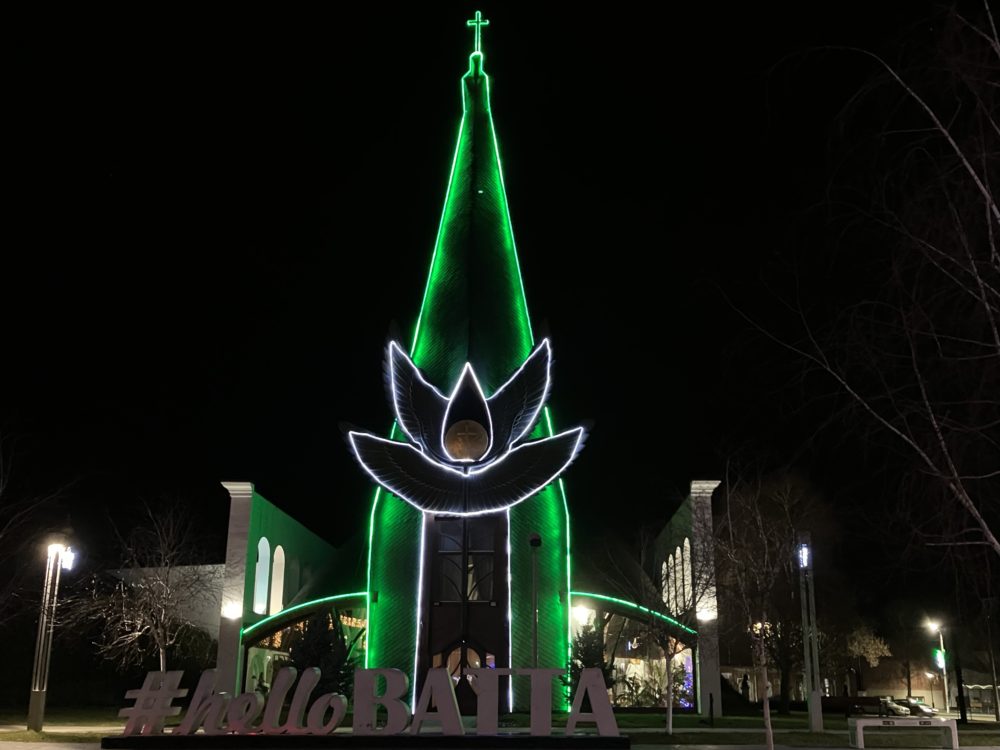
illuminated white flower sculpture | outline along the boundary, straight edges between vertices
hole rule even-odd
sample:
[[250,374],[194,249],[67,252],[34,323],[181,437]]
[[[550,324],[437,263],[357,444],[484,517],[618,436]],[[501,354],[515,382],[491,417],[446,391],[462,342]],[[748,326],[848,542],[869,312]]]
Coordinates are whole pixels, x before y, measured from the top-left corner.
[[549,392],[551,352],[547,338],[534,350],[515,374],[490,397],[486,398],[471,365],[466,364],[449,398],[425,380],[416,366],[395,342],[389,344],[387,365],[391,400],[399,427],[413,443],[395,441],[356,431],[348,432],[349,443],[360,465],[380,486],[423,511],[459,515],[472,515],[505,509],[535,495],[564,471],[580,449],[585,431],[580,427],[543,439],[523,441],[537,421]]

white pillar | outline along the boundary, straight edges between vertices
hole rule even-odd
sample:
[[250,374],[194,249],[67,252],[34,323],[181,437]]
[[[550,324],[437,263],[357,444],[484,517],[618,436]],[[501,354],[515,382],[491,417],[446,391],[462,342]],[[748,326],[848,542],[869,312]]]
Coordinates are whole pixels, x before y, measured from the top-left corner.
[[242,691],[239,683],[242,667],[243,651],[241,641],[245,595],[246,570],[250,515],[254,485],[244,482],[224,482],[223,485],[229,493],[231,501],[221,609],[217,659],[216,690],[237,694]]
[[698,632],[697,671],[699,675],[697,703],[700,715],[708,716],[711,702],[714,706],[714,716],[722,717],[721,676],[717,625],[718,607],[715,582],[714,543],[711,498],[713,492],[720,483],[716,480],[694,480],[691,485],[692,556],[694,569],[700,579],[694,585],[704,587],[697,596],[696,628]]

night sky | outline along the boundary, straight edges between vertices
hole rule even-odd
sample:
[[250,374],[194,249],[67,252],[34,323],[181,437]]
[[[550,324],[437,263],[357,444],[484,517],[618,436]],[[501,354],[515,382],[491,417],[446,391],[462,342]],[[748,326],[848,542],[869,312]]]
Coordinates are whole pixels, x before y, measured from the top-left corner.
[[[8,32],[5,171],[8,199],[0,299],[3,327],[0,426],[11,444],[18,492],[63,491],[63,509],[90,555],[105,549],[109,519],[124,518],[136,498],[196,504],[211,528],[224,529],[228,502],[219,480],[252,480],[264,495],[338,544],[360,529],[369,506],[370,486],[346,453],[340,422],[383,431],[391,423],[381,378],[383,348],[389,336],[409,338],[425,281],[460,113],[459,85],[472,40],[463,23],[479,6],[491,23],[483,39],[509,199],[531,313],[537,330],[552,336],[556,361],[552,406],[559,425],[593,422],[587,448],[566,476],[574,524],[582,537],[666,520],[689,479],[720,477],[728,454],[750,438],[798,466],[839,510],[844,566],[869,549],[866,565],[891,564],[892,549],[871,554],[872,520],[886,499],[884,474],[852,437],[816,435],[830,384],[809,382],[798,401],[787,394],[799,365],[750,329],[733,305],[781,328],[770,301],[785,295],[789,257],[804,263],[815,281],[829,239],[822,204],[838,163],[837,118],[849,97],[876,73],[869,61],[825,45],[862,46],[893,56],[902,39],[918,39],[928,7],[920,3],[800,3],[684,6],[607,5],[595,14],[560,4],[388,4],[342,12],[343,3],[297,9],[99,10],[26,18]],[[856,265],[840,263],[811,288],[818,312],[868,282]]]

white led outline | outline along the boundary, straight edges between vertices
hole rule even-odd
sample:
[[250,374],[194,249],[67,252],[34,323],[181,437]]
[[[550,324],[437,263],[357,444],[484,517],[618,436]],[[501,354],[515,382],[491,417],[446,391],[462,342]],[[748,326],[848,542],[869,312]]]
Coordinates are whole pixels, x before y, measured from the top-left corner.
[[491,395],[487,403],[497,398],[521,373],[534,356],[543,348],[546,350],[546,375],[543,393],[526,427],[519,434],[511,436],[509,443],[513,444],[519,440],[533,428],[548,398],[551,384],[551,366],[552,360],[550,343],[548,338],[544,338],[535,349],[531,352],[518,369],[498,390]]
[[[512,580],[511,557],[512,549],[510,539],[510,510],[508,506],[505,511],[507,525],[506,530],[507,580],[507,619],[508,641],[508,668],[512,670],[513,662],[512,623],[513,619],[512,602]],[[513,692],[513,674],[507,676],[508,682],[508,711],[513,712],[514,699]]]
[[441,427],[440,444],[442,455],[457,463],[474,463],[479,459],[466,458],[458,459],[453,457],[445,446],[445,428],[448,424],[451,407],[453,406],[455,397],[463,385],[467,376],[470,376],[480,397],[487,416],[487,423],[488,443],[487,448],[483,456],[488,455],[493,445],[493,423],[488,402],[471,363],[466,362],[448,401]]
[[390,384],[396,421],[405,435],[425,449],[429,449],[422,440],[412,435],[407,429],[400,415],[400,410],[397,398],[395,363],[394,351],[398,351],[409,365],[412,372],[422,384],[426,386],[443,402],[449,401],[433,384],[424,379],[420,371],[395,340],[389,343]]
[[[534,337],[530,322],[530,316],[511,218],[509,205],[506,196],[506,189],[502,165],[500,160],[498,143],[490,105],[490,78],[482,69],[482,62],[480,62],[480,74],[484,79],[486,90],[486,110],[490,125],[490,132],[501,188],[508,230],[521,293],[520,298],[523,309],[525,328],[530,343],[534,345]],[[467,115],[466,85],[460,85],[463,108],[463,112],[459,125],[459,131],[448,180],[445,199],[441,214],[427,281],[425,287],[411,345],[411,353],[415,353],[416,347],[418,341],[432,278],[437,259],[438,251],[449,204],[452,185],[466,123]],[[371,599],[371,584],[374,524],[376,511],[382,489],[381,485],[377,484],[369,519],[369,542],[367,568],[366,599]],[[567,563],[567,600],[571,591],[570,517],[565,491],[561,477],[558,481],[560,494],[562,499],[566,527]],[[572,624],[567,616],[567,633],[568,659],[572,659]],[[513,680],[509,679],[509,708],[513,711]],[[554,437],[550,414],[546,407],[545,414],[549,434]],[[508,626],[512,629],[512,612],[509,608],[508,617]],[[369,650],[365,650],[365,668],[369,662]],[[369,627],[371,624],[373,613],[369,605]],[[423,588],[418,584],[418,602]],[[508,535],[509,533],[509,510],[511,506],[506,509],[508,517]],[[573,455],[579,450],[579,438]],[[548,392],[549,382],[546,382],[546,397]],[[481,51],[473,54],[484,57]],[[508,563],[508,576],[512,575]],[[393,389],[394,405],[395,407],[395,389]],[[508,586],[508,598],[510,598],[510,586]],[[548,364],[551,365],[551,356]]]
[[427,531],[427,511],[421,511],[421,537],[418,576],[417,617],[416,621],[415,634],[416,647],[414,651],[413,685],[411,696],[411,713],[415,710],[417,695],[418,662],[420,651],[420,643],[424,572],[425,550],[425,543]]
[[[493,439],[491,403],[496,398],[517,379],[534,356],[544,347],[546,353],[545,382],[542,396],[525,428],[519,433],[511,436],[507,443],[512,444],[524,437],[535,425],[547,401],[551,388],[551,367],[552,361],[550,340],[546,337],[532,351],[509,379],[487,399],[470,363],[466,362],[451,397],[445,396],[436,386],[425,379],[419,369],[396,341],[390,341],[389,347],[390,379],[390,387],[397,424],[406,436],[425,450],[430,448],[423,441],[409,432],[401,416],[397,395],[396,380],[395,352],[399,353],[409,366],[413,375],[442,401],[448,404],[444,417],[446,425],[451,402],[460,385],[467,369],[471,369],[473,378],[479,392],[483,396],[490,424],[490,442],[487,454],[492,447]],[[451,457],[444,447],[444,432],[442,424],[441,446],[445,456]],[[473,459],[450,459],[459,462],[469,462]],[[551,423],[548,430],[552,432]]]
[[[421,329],[431,283],[433,277],[445,221],[447,215],[455,170],[460,152],[467,116],[466,87],[463,83],[460,87],[463,107],[463,113],[459,123],[458,134],[447,185],[446,194],[440,218],[429,271],[416,323],[414,328],[411,346],[411,355],[415,352]],[[521,294],[525,324],[529,342],[534,345],[534,338],[530,323],[530,318],[516,244],[514,237],[502,168],[500,161],[498,145],[490,105],[490,78],[483,70],[480,62],[480,72],[485,80],[487,113],[490,124],[490,131],[500,180],[507,223]],[[376,482],[376,489],[372,502],[369,520],[369,539],[366,572],[366,599],[368,603],[369,629],[374,618],[371,603],[372,562],[375,515],[383,487]],[[570,522],[565,493],[560,478],[559,483],[563,502],[567,531],[567,562],[569,562],[568,546],[569,542],[568,534]],[[509,708],[513,711],[513,680],[509,678]],[[369,649],[365,649],[364,666],[367,667],[369,663]],[[567,566],[567,591],[570,591],[570,570]],[[421,600],[422,586],[418,584],[418,601]],[[509,610],[509,628],[512,628],[512,614]],[[413,439],[402,426],[401,422],[397,421],[403,432]],[[548,427],[551,436],[553,432],[550,417]],[[414,368],[421,380],[426,383],[416,368]],[[568,623],[567,632],[571,634],[571,624]],[[431,388],[441,395],[433,385],[428,383]],[[394,408],[395,406],[395,388],[393,387]],[[509,533],[509,506],[508,508],[508,535]],[[579,451],[579,439],[575,449]],[[390,360],[390,372],[392,372],[392,364]],[[546,394],[549,387],[546,383]],[[570,640],[570,656],[572,649]],[[483,57],[480,51],[478,56]],[[508,564],[508,576],[510,571]]]
[[[389,341],[389,383],[392,396],[392,404],[399,427],[408,438],[426,450],[427,444],[408,430],[400,412],[396,373],[398,353],[409,367],[411,376],[415,376],[420,383],[448,405],[445,409],[445,424],[452,399],[462,381],[460,377],[450,399],[424,377],[420,370],[396,341]],[[552,384],[552,344],[546,337],[533,350],[510,377],[488,399],[484,399],[492,433],[492,412],[489,404],[504,392],[520,375],[540,350],[545,349],[545,382],[538,403],[521,432],[511,434],[508,444],[517,442],[532,429],[548,399]],[[424,576],[424,553],[426,542],[426,511],[421,508],[420,553],[417,582],[417,619],[415,629],[417,648],[414,649],[413,665],[414,683],[410,701],[412,711],[416,705],[416,677],[418,669],[420,636],[422,623]],[[513,576],[511,569],[510,522],[510,506],[504,509],[507,523],[506,545],[507,565],[507,647],[508,661],[514,656],[514,614],[512,598]],[[514,711],[514,680],[507,679],[507,710]],[[473,368],[466,362],[481,395],[484,395]]]
[[[362,468],[376,483],[390,494],[401,499],[422,512],[433,512],[437,515],[446,515],[460,517],[471,517],[508,509],[535,495],[560,476],[573,461],[579,452],[585,428],[577,427],[555,435],[526,443],[510,449],[494,462],[466,472],[435,461],[412,445],[356,431],[348,431],[348,437],[354,456]],[[378,442],[401,446],[416,453],[422,459],[433,466],[464,477],[478,475],[492,468],[515,452],[527,447],[561,438],[575,432],[577,436],[572,455],[554,474],[541,485],[509,504],[488,510],[467,512],[449,511],[428,511],[409,498],[381,484],[375,474],[361,459],[354,441],[356,435],[360,435]]]
[[[579,451],[579,444],[584,432],[584,427],[576,427],[554,435],[518,445],[508,450],[494,462],[477,467],[471,468],[467,471],[437,461],[423,451],[411,444],[359,431],[348,431],[348,438],[351,443],[356,459],[365,466],[358,453],[354,441],[354,436],[362,436],[383,443],[406,448],[415,453],[423,460],[435,467],[446,470],[459,476],[476,476],[490,470],[507,459],[511,455],[523,449],[560,438],[572,433],[578,433],[578,438],[571,461]],[[545,486],[553,481],[561,471],[549,479]],[[386,488],[389,493],[395,496],[395,492]],[[367,472],[373,477],[373,473]]]

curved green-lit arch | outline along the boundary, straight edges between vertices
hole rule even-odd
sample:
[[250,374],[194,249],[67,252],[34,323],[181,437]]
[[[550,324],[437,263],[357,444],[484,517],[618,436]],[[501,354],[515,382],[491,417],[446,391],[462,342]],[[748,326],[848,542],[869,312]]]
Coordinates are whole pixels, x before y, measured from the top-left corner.
[[367,604],[367,592],[361,591],[329,596],[294,605],[241,630],[241,640],[244,644],[248,636],[259,634],[265,635],[278,630],[331,603],[344,600],[357,599]]
[[606,595],[589,592],[570,591],[571,605],[581,604],[587,600],[594,602],[601,602],[604,608],[616,614],[628,617],[636,618],[638,612],[643,616],[651,616],[664,622],[680,631],[686,636],[681,638],[682,642],[691,637],[697,638],[697,632],[664,613],[652,609],[634,602]]

